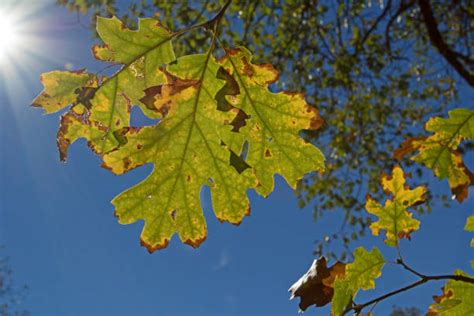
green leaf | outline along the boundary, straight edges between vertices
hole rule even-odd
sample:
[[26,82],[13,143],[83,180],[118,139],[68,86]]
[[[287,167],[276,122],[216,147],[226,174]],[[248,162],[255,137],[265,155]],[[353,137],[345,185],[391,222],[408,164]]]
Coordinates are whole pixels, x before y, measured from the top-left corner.
[[426,131],[434,132],[433,136],[407,139],[394,153],[394,156],[399,159],[412,152],[416,151],[420,152],[411,158],[413,160],[424,165],[433,171],[436,176],[440,179],[447,179],[449,183],[454,198],[461,202],[468,196],[468,188],[474,180],[474,175],[466,166],[462,160],[461,154],[457,149],[462,140],[467,139],[474,140],[474,111],[466,109],[456,109],[449,112],[449,118],[447,119],[436,117],[430,119],[425,126]]
[[[147,179],[116,197],[113,201],[120,223],[127,224],[141,219],[145,222],[140,242],[151,251],[165,247],[176,232],[184,243],[197,247],[208,236],[199,194],[205,185],[210,187],[214,212],[219,220],[239,224],[250,211],[247,190],[254,189],[266,196],[273,190],[273,176],[280,173],[293,188],[306,173],[324,169],[324,157],[318,148],[300,138],[301,130],[318,128],[322,122],[316,109],[306,103],[303,95],[284,92],[272,94],[267,86],[278,77],[272,65],[251,65],[251,54],[245,48],[226,50],[226,56],[218,62],[213,56],[215,37],[207,54],[189,55],[175,59],[171,40],[186,31],[173,33],[165,29],[154,19],[140,19],[137,31],[129,29],[115,18],[97,18],[97,31],[105,45],[93,47],[94,56],[99,60],[119,65],[121,69],[111,76],[99,78],[83,73],[54,73],[45,77],[45,92],[33,103],[50,112],[72,105],[69,111],[62,116],[58,137],[61,159],[65,160],[69,145],[80,138],[86,138],[91,149],[103,158],[103,165],[118,175],[144,164],[152,163],[155,168]],[[155,126],[130,127],[130,107],[137,104],[147,116],[160,120]]]
[[[138,100],[144,96],[145,89],[165,82],[165,76],[158,67],[174,60],[174,53],[171,45],[172,33],[162,27],[156,19],[140,19],[138,31],[127,29],[116,17],[108,19],[99,17],[97,21],[97,32],[104,42],[104,46],[94,46],[93,51],[96,58],[103,61],[112,62],[118,65],[122,64],[122,68],[110,77],[104,77],[98,80],[95,76],[86,74],[82,72],[53,72],[45,75],[42,79],[45,88],[43,93],[34,101],[33,105],[44,108],[48,114],[70,105],[80,107],[76,109],[71,108],[62,120],[58,134],[58,141],[61,158],[65,160],[69,144],[80,138],[86,138],[91,148],[98,154],[102,154],[116,147],[118,142],[114,135],[123,128],[129,126],[131,106],[138,104],[145,114],[152,118],[159,118],[161,114],[149,109]],[[78,111],[81,117],[76,116]]]
[[249,214],[249,203],[246,193],[247,189],[256,186],[257,182],[251,169],[247,169],[240,174],[229,162],[231,153],[221,141],[221,134],[231,134],[231,126],[224,123],[234,118],[235,112],[218,111],[215,97],[218,91],[225,85],[224,81],[216,78],[220,66],[216,63],[210,51],[206,54],[185,56],[178,59],[175,64],[169,67],[170,73],[179,74],[181,78],[175,77],[169,78],[169,83],[148,91],[148,99],[154,99],[157,110],[167,113],[161,122],[154,126],[128,130],[124,135],[128,142],[116,150],[104,156],[104,164],[115,173],[120,174],[145,163],[153,163],[155,167],[151,175],[145,180],[131,189],[121,194],[113,200],[120,223],[131,223],[144,218],[145,224],[140,241],[151,251],[165,247],[176,231],[183,242],[196,247],[207,237],[206,225],[200,204],[200,193],[203,185],[210,186],[214,211],[218,219],[236,224],[240,223],[244,216]]
[[234,78],[240,89],[240,94],[228,97],[230,104],[246,113],[249,117],[240,129],[238,134],[229,139],[223,139],[233,151],[240,153],[245,142],[249,144],[246,162],[255,169],[260,185],[256,190],[265,197],[274,189],[274,174],[280,174],[292,188],[296,188],[297,181],[301,179],[306,173],[324,169],[324,156],[316,147],[302,139],[299,134],[302,130],[319,128],[323,122],[315,108],[308,105],[303,94],[285,92],[273,93],[267,87],[278,79],[278,72],[269,64],[256,65],[252,63],[252,56],[246,48],[229,49],[220,63]]
[[462,108],[458,108],[451,111],[449,111],[449,117],[448,119],[437,117],[431,118],[427,123],[425,127],[426,130],[431,132],[444,134],[445,136],[453,139],[459,136],[466,139],[474,140],[474,110],[471,110]]
[[411,190],[405,184],[405,178],[402,169],[397,165],[393,170],[392,175],[384,175],[381,180],[384,191],[388,194],[393,194],[393,200],[386,200],[384,207],[368,195],[365,207],[368,212],[378,216],[378,221],[372,223],[370,227],[374,235],[379,235],[380,230],[385,230],[386,236],[385,243],[390,246],[397,246],[400,238],[410,238],[411,233],[419,229],[420,222],[412,217],[412,213],[407,211],[408,208],[423,202],[425,198],[426,189],[423,185]]
[[82,91],[89,91],[89,93],[93,92],[97,87],[98,83],[97,78],[95,75],[87,73],[83,70],[79,71],[54,71],[42,74],[40,79],[44,87],[43,91],[35,100],[31,106],[42,107],[48,114],[56,112],[64,108],[69,105],[78,103],[78,98]]
[[369,252],[362,247],[360,247],[354,250],[354,262],[346,265],[346,268],[344,277],[337,277],[334,286],[334,295],[331,306],[332,315],[337,316],[341,315],[356,295],[359,290],[367,290],[375,288],[375,279],[381,276],[381,271],[385,263],[385,261],[380,251],[375,247]]
[[[466,223],[464,229],[467,231],[474,231],[474,215],[472,215],[467,218]],[[474,237],[471,241],[471,247],[474,247]],[[474,260],[472,260],[471,263],[472,268],[474,269]]]
[[[168,84],[148,89],[143,102],[160,113],[164,113],[164,117],[156,126],[126,131],[123,136],[127,139],[126,144],[104,156],[104,165],[119,174],[146,163],[153,163],[155,168],[151,175],[143,182],[115,198],[113,203],[121,223],[131,223],[139,219],[145,219],[145,226],[141,236],[142,243],[151,251],[165,247],[176,231],[182,241],[197,248],[206,236],[206,225],[200,205],[199,195],[203,185],[210,186],[214,212],[219,220],[239,224],[245,215],[249,215],[249,202],[245,192],[251,188],[260,188],[264,177],[279,172],[295,181],[303,176],[307,169],[299,169],[296,175],[294,169],[286,167],[287,160],[278,160],[278,156],[266,158],[266,164],[257,165],[253,153],[261,143],[242,131],[247,126],[256,126],[260,118],[252,118],[243,112],[245,99],[235,100],[239,92],[246,91],[242,81],[249,74],[241,74],[240,81],[236,80],[237,74],[226,72],[209,51],[207,54],[183,56],[167,67]],[[292,136],[291,148],[296,152],[301,145],[307,154],[292,155],[293,163],[321,168],[323,157],[315,147],[300,140],[296,129],[274,128],[274,137]],[[319,118],[314,110],[310,110],[300,97],[295,100],[279,94],[267,94],[266,103],[281,105],[283,118],[288,121],[292,114],[298,119],[297,110],[301,112],[299,119],[308,123]],[[248,142],[249,152],[244,160],[239,154],[244,142]],[[255,71],[255,78],[264,78],[266,67]],[[224,104],[226,94],[231,94],[232,105]],[[278,121],[277,112],[272,112],[274,121]],[[266,115],[264,103],[258,105]],[[282,111],[290,108],[295,112],[286,113]],[[260,87],[262,96],[266,94],[264,87]],[[281,151],[289,149],[280,144]],[[239,142],[239,148],[231,146]]]
[[[431,304],[427,316],[435,316],[439,315],[454,316],[468,316],[474,314],[474,284],[468,282],[449,280],[443,289],[443,294],[440,296],[434,296],[435,304]],[[459,270],[454,274],[470,277],[469,275]]]

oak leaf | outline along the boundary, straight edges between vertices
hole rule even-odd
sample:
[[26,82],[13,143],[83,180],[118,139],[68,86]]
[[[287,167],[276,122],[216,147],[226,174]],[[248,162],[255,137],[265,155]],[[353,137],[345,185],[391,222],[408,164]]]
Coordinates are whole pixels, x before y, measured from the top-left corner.
[[[427,316],[465,316],[474,314],[474,284],[469,282],[465,282],[453,280],[449,280],[443,288],[442,291],[442,295],[438,296],[433,296],[435,303],[430,306]],[[459,270],[454,274],[470,277],[470,276]]]
[[249,118],[239,130],[238,134],[223,140],[234,152],[241,153],[246,142],[249,144],[246,156],[246,162],[254,168],[260,184],[256,191],[265,196],[274,190],[274,174],[280,174],[292,188],[296,188],[297,182],[306,174],[313,171],[324,169],[324,156],[316,147],[302,139],[299,134],[302,130],[319,128],[323,122],[317,110],[305,102],[304,95],[298,93],[282,92],[274,93],[269,90],[269,85],[277,80],[279,74],[270,64],[252,64],[252,54],[246,49],[241,47],[239,48],[226,50],[226,55],[220,60],[220,64],[232,75],[240,88],[240,94],[227,97],[230,104],[246,113]]
[[138,30],[131,30],[124,26],[118,18],[105,18],[99,17],[97,21],[97,32],[105,45],[93,47],[94,56],[99,60],[121,65],[121,69],[109,77],[99,77],[83,72],[51,72],[42,76],[44,90],[33,102],[34,106],[43,108],[46,113],[51,113],[71,105],[71,109],[62,118],[58,135],[58,144],[62,161],[66,159],[68,146],[79,138],[86,138],[91,148],[100,155],[118,146],[120,141],[115,136],[118,131],[130,125],[130,108],[135,104],[139,105],[145,114],[152,118],[159,118],[161,114],[149,109],[138,101],[144,96],[144,90],[149,87],[164,83],[165,77],[158,67],[175,59],[171,43],[173,34],[161,26],[157,20],[148,18],[139,20]]
[[398,149],[394,151],[394,157],[399,159],[418,150],[418,154],[410,158],[411,159],[430,168],[439,179],[447,179],[454,198],[461,202],[468,196],[468,187],[474,183],[474,175],[467,167],[462,160],[462,156],[458,149],[459,144],[465,139],[474,140],[474,111],[467,109],[456,109],[449,112],[449,118],[432,117],[425,125],[426,130],[435,133],[427,137],[410,138],[404,141]]
[[393,170],[392,175],[383,175],[381,180],[384,191],[388,194],[393,195],[392,200],[386,200],[384,207],[376,201],[368,194],[365,207],[368,212],[378,217],[378,220],[370,225],[373,235],[379,235],[380,230],[385,230],[386,238],[385,243],[390,246],[397,246],[400,238],[410,238],[411,233],[419,229],[420,222],[412,217],[412,213],[407,211],[408,208],[423,202],[425,198],[426,189],[423,185],[411,190],[405,183],[405,177],[402,169],[397,165]]
[[334,296],[331,305],[332,316],[341,316],[345,310],[357,294],[359,290],[366,290],[375,288],[375,279],[381,276],[381,271],[385,263],[385,261],[380,251],[375,247],[369,252],[362,247],[360,247],[354,250],[354,262],[346,265],[345,275],[341,277],[337,277],[334,284]]
[[[273,189],[273,176],[280,173],[293,188],[306,173],[324,170],[324,156],[315,146],[304,141],[300,136],[301,130],[318,128],[322,122],[317,110],[306,103],[303,95],[284,92],[272,93],[267,86],[279,76],[271,65],[252,65],[250,52],[243,48],[225,49],[226,55],[219,61],[214,58],[215,36],[207,53],[175,58],[171,41],[186,31],[171,32],[164,28],[154,19],[140,19],[137,30],[130,30],[115,18],[97,18],[97,32],[105,44],[93,47],[94,56],[99,60],[121,66],[120,70],[108,77],[92,75],[83,72],[54,72],[43,76],[45,91],[33,102],[49,113],[71,106],[63,116],[57,138],[61,159],[65,160],[69,145],[80,138],[86,138],[93,151],[102,156],[104,167],[119,175],[144,164],[154,164],[154,169],[147,179],[116,197],[112,202],[120,223],[127,224],[143,219],[145,223],[141,236],[141,242],[150,252],[167,246],[175,232],[184,243],[197,248],[208,235],[200,199],[201,187],[209,186],[215,215],[219,220],[239,224],[251,211],[246,191],[253,188],[266,197]],[[155,126],[130,127],[130,107],[137,104],[148,117],[158,120]]]

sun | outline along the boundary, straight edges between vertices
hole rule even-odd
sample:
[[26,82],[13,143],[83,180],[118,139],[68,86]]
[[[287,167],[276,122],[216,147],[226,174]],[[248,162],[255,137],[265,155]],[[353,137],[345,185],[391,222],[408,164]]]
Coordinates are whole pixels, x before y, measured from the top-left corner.
[[8,56],[14,53],[17,47],[19,40],[20,35],[18,31],[15,27],[13,19],[9,18],[6,14],[0,14],[0,63],[6,60]]

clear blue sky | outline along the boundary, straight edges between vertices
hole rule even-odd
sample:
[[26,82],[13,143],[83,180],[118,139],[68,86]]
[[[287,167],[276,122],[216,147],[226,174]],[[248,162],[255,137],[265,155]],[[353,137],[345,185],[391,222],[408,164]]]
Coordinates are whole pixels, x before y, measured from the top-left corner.
[[[22,23],[31,28],[30,46],[35,46],[34,52],[19,51],[10,64],[0,64],[0,243],[6,247],[0,254],[10,256],[16,284],[27,283],[30,289],[22,306],[34,315],[297,315],[297,301],[288,301],[287,289],[311,264],[315,240],[334,230],[340,222],[340,214],[329,214],[316,224],[309,209],[298,210],[296,199],[288,186],[278,178],[275,193],[265,200],[252,193],[252,213],[239,227],[219,223],[212,214],[207,191],[202,194],[209,231],[208,240],[197,250],[173,240],[167,249],[150,255],[138,242],[142,222],[124,226],[118,224],[109,201],[118,193],[143,179],[151,170],[151,166],[145,166],[119,177],[100,167],[99,158],[93,155],[82,140],[71,147],[68,163],[59,163],[55,140],[59,115],[46,116],[28,105],[41,90],[39,75],[43,72],[65,68],[66,64],[95,71],[103,67],[90,56],[91,33],[75,23],[75,16],[54,5],[53,1],[14,1],[16,5],[28,4],[28,10],[24,10]],[[413,240],[402,242],[402,250],[409,264],[427,274],[446,274],[459,267],[472,274],[469,261],[474,258],[474,251],[468,246],[472,235],[462,230],[466,217],[474,212],[474,192],[471,188],[469,199],[461,205],[454,201],[451,208],[435,207],[432,214],[423,217],[421,231],[413,234]],[[393,305],[426,307],[431,301],[431,295],[439,293],[442,282],[427,285],[378,305],[376,315],[388,315]],[[405,273],[394,273],[396,268],[387,266],[377,283],[378,291],[362,293],[360,300],[411,283],[413,277]],[[384,246],[381,238],[369,237],[355,244],[367,247],[378,246],[388,258],[394,258],[394,251]],[[447,182],[426,178],[433,188],[447,192]],[[473,93],[465,89],[462,98],[466,107],[472,106]],[[309,308],[306,315],[327,315],[329,310]],[[474,169],[474,154],[467,157],[467,164]]]

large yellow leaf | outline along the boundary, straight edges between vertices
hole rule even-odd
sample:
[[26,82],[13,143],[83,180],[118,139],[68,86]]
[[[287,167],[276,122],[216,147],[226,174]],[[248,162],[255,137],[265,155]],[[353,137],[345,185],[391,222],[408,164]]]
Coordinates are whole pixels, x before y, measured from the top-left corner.
[[119,174],[146,163],[153,163],[155,167],[152,173],[146,180],[115,198],[113,203],[121,223],[130,223],[144,218],[145,224],[141,237],[142,244],[152,251],[166,246],[173,234],[177,232],[182,241],[196,247],[206,238],[206,225],[200,204],[199,196],[203,185],[208,185],[211,190],[214,212],[218,218],[236,224],[240,223],[244,216],[249,214],[249,203],[246,193],[248,188],[254,187],[257,183],[252,170],[247,169],[240,173],[230,164],[231,151],[221,141],[221,134],[231,134],[231,126],[224,123],[235,118],[235,113],[231,111],[225,112],[217,110],[216,94],[225,85],[224,81],[216,78],[220,67],[214,60],[210,51],[206,54],[181,57],[170,69],[179,74],[181,78],[169,75],[169,83],[150,90],[147,99],[154,98],[154,104],[159,111],[166,112],[166,116],[156,126],[130,130],[124,135],[128,142],[116,150],[104,156],[104,164],[114,172]]
[[[129,130],[123,136],[127,143],[104,156],[104,165],[119,174],[146,163],[154,163],[155,169],[144,182],[118,196],[113,202],[121,223],[130,223],[143,218],[145,223],[141,238],[143,244],[151,251],[166,246],[173,234],[177,232],[182,241],[196,247],[206,238],[206,226],[199,200],[199,194],[203,185],[210,185],[214,212],[220,220],[238,224],[249,211],[249,203],[245,192],[250,188],[265,188],[265,195],[273,188],[273,174],[281,173],[292,185],[307,172],[322,168],[324,158],[318,149],[300,139],[298,133],[304,128],[315,128],[319,118],[316,111],[306,104],[302,96],[270,93],[265,86],[257,86],[262,89],[260,103],[253,104],[257,109],[249,108],[245,97],[246,81],[250,74],[225,71],[221,62],[217,63],[209,50],[208,54],[183,56],[166,68],[168,84],[149,88],[143,102],[156,111],[163,114],[163,118],[156,126]],[[244,130],[249,126],[254,127],[266,122],[265,133],[274,138],[274,144],[266,146],[262,157],[256,156],[256,149],[262,150],[261,135],[257,137]],[[268,68],[254,68],[256,80],[268,74]],[[250,149],[247,155],[240,155],[245,141]],[[225,105],[227,95],[232,103]],[[292,116],[298,127],[292,127]],[[261,111],[258,117],[251,111]],[[271,185],[261,184],[270,181]]]
[[[96,28],[105,45],[92,47],[94,55],[98,60],[121,65],[121,69],[109,77],[100,78],[81,72],[52,73],[44,77],[45,90],[34,103],[50,113],[72,105],[62,117],[57,139],[62,159],[66,158],[68,146],[79,138],[86,138],[90,147],[103,158],[104,166],[119,175],[141,165],[151,163],[155,168],[147,179],[116,197],[113,201],[120,223],[129,224],[141,219],[145,221],[140,241],[151,251],[165,247],[176,232],[184,243],[197,247],[207,237],[206,224],[200,202],[200,193],[205,184],[210,187],[214,212],[219,220],[239,224],[250,211],[247,190],[254,189],[266,196],[273,190],[274,174],[281,174],[292,187],[308,172],[324,170],[324,156],[314,145],[304,141],[300,136],[301,130],[318,128],[322,122],[316,109],[305,102],[303,95],[285,92],[271,93],[267,86],[278,77],[272,66],[251,64],[251,54],[245,49],[226,50],[226,56],[218,62],[213,56],[215,40],[206,54],[190,55],[175,59],[170,40],[186,31],[172,33],[165,29],[155,19],[140,19],[138,30],[134,31],[127,28],[116,18],[99,18]],[[160,120],[154,126],[130,127],[130,107],[138,104],[146,115]]]

